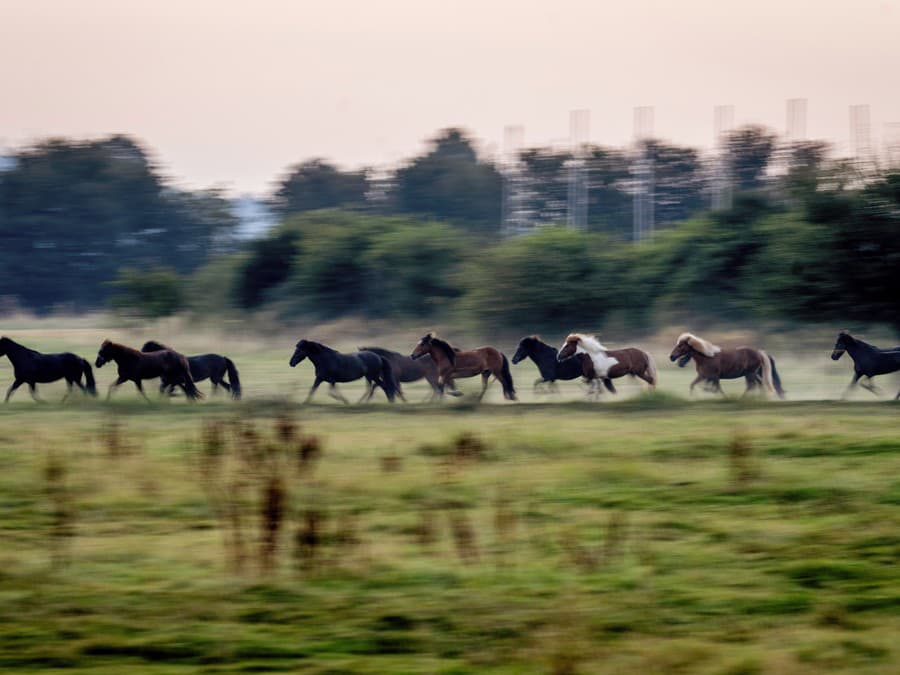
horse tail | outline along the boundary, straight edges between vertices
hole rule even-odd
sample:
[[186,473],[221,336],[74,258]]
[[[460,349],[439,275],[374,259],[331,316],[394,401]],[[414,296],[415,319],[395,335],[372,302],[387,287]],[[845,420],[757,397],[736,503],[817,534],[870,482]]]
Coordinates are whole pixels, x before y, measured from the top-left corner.
[[783,389],[780,377],[777,371],[774,359],[770,354],[766,354],[770,363],[771,367],[772,383],[773,381],[774,388],[779,398],[783,399],[786,393]]
[[646,374],[650,380],[649,384],[652,389],[655,389],[658,383],[658,373],[654,358],[652,356],[649,352],[644,352],[647,360]]
[[224,357],[231,388],[231,395],[234,400],[240,400],[241,396],[241,386],[238,371],[233,362],[228,357]]
[[772,367],[769,356],[764,350],[758,350],[758,354],[760,355],[762,362],[762,376],[764,391],[774,391],[775,389],[772,382]]
[[504,397],[508,400],[516,400],[516,394],[508,360],[506,356],[501,353],[502,361],[501,373],[499,378],[503,388]]
[[91,366],[87,360],[81,359],[82,370],[85,378],[85,386],[88,393],[93,396],[97,397],[96,385]]
[[382,367],[382,381],[384,384],[383,388],[389,401],[393,402],[397,393],[399,388],[390,363],[385,357],[379,356]]
[[186,357],[179,354],[176,360],[177,365],[177,369],[181,371],[181,375],[186,396],[193,400],[201,399],[205,396],[196,387],[191,374],[189,364]]

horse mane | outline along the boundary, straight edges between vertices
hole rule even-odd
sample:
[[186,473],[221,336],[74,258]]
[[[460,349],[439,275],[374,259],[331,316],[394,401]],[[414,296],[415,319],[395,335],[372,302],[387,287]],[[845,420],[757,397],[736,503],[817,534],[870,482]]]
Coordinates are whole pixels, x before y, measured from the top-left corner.
[[13,340],[7,336],[0,337],[0,341],[6,341],[14,347],[34,354],[41,354],[41,353],[24,345]]
[[452,364],[455,364],[456,360],[456,356],[459,351],[447,342],[435,336],[433,332],[428,334],[431,343],[435,345],[443,351]]
[[597,337],[579,333],[571,333],[566,338],[566,343],[575,340],[580,341],[586,348],[590,347],[594,351],[608,351],[608,349],[601,343]]
[[142,346],[141,351],[144,352],[160,351],[167,350],[172,351],[171,348],[163,344],[153,340],[149,340]]
[[713,357],[721,351],[720,347],[710,342],[690,333],[682,333],[676,342],[676,345],[685,342],[695,350],[709,357]]

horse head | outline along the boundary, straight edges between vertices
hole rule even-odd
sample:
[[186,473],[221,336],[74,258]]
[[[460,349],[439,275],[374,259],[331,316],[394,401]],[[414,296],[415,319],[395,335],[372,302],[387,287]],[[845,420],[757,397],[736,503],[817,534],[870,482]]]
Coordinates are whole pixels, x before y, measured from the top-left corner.
[[290,367],[294,367],[309,356],[310,348],[313,343],[304,339],[302,339],[295,344],[295,349],[289,362]]
[[837,361],[844,353],[854,342],[854,338],[846,331],[842,330],[838,334],[833,350],[831,354],[831,359]]
[[531,354],[536,342],[539,340],[538,336],[533,335],[522,338],[519,343],[515,354],[512,358],[512,363],[516,364],[523,360]]
[[113,353],[112,343],[107,339],[102,343],[95,361],[95,367],[99,368],[112,359],[112,351]]
[[429,332],[419,340],[410,356],[414,360],[422,357],[430,353],[430,348],[433,338],[435,337],[433,332]]
[[4,336],[0,338],[0,357],[6,355],[9,343],[12,342],[10,338]]
[[670,360],[673,362],[678,361],[678,366],[683,367],[689,361],[692,355],[692,348],[688,337],[682,334],[679,338],[675,346],[670,354]]
[[561,361],[572,356],[576,353],[580,343],[581,337],[577,334],[570,334],[566,339],[563,345],[559,350],[557,356],[557,360]]

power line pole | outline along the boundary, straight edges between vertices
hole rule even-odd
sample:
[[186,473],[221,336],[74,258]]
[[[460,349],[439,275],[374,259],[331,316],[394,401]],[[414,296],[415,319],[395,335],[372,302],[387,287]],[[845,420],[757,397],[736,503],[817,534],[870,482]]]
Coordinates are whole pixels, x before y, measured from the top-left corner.
[[712,198],[712,209],[729,209],[732,202],[732,178],[726,143],[727,134],[733,129],[734,119],[734,105],[719,105],[714,107],[714,146]]
[[590,114],[587,109],[570,111],[570,134],[571,156],[568,162],[568,203],[567,214],[569,227],[586,231],[587,225],[588,193],[586,163],[586,152],[589,135],[589,126]]
[[647,142],[653,137],[653,121],[654,109],[648,105],[634,108],[634,132],[636,151],[632,169],[634,180],[634,193],[633,240],[637,242],[653,238],[654,224],[653,163],[647,151]]

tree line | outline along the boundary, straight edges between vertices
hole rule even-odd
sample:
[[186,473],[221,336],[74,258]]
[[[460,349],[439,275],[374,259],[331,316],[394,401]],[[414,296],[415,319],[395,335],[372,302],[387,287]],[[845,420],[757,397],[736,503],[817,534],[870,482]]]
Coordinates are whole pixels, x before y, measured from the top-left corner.
[[[553,225],[564,222],[571,152],[539,147],[521,151],[516,163],[525,208],[536,227],[532,234],[508,238],[500,236],[505,168],[478,154],[474,140],[457,128],[438,133],[423,153],[391,172],[346,171],[318,158],[291,167],[277,182],[270,198],[281,224],[253,241],[240,242],[233,236],[237,222],[224,195],[213,191],[186,191],[173,186],[138,143],[122,136],[87,142],[53,139],[19,151],[0,176],[0,293],[39,311],[61,304],[83,309],[112,303],[122,310],[161,316],[186,307],[198,311],[270,309],[286,315],[331,317],[341,314],[390,317],[429,318],[453,313],[481,324],[509,327],[597,326],[612,316],[640,326],[673,311],[732,318],[775,318],[887,322],[898,327],[896,270],[900,261],[900,173],[830,159],[826,143],[811,141],[785,145],[763,127],[741,127],[726,137],[722,161],[714,164],[698,150],[647,139],[638,149],[654,166],[653,200],[659,229],[653,242],[631,243],[634,151],[591,146],[579,151],[588,186],[589,213],[586,232]],[[729,209],[710,210],[711,192],[724,174],[734,194]]]

